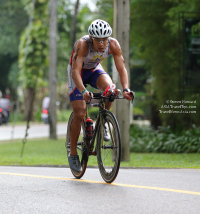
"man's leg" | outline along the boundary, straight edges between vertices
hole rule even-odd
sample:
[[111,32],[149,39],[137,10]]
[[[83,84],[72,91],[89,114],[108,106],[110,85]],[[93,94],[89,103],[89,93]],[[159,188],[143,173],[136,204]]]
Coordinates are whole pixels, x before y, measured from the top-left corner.
[[[99,76],[96,82],[97,87],[102,90],[104,91],[108,86],[112,84],[112,81],[109,75],[105,74],[103,74]],[[106,103],[106,109],[109,110],[112,104],[113,103]]]
[[73,108],[74,116],[70,129],[70,156],[78,155],[77,154],[76,147],[80,133],[81,125],[85,115],[86,111],[86,104],[84,100],[76,100],[71,102]]
[[[97,87],[102,90],[104,91],[108,86],[112,84],[112,81],[109,75],[105,74],[103,74],[99,76],[96,82]],[[109,141],[110,139],[110,135],[108,131],[108,128],[105,124],[104,129],[104,141]],[[112,103],[107,102],[105,107],[106,107],[107,110],[110,110]]]

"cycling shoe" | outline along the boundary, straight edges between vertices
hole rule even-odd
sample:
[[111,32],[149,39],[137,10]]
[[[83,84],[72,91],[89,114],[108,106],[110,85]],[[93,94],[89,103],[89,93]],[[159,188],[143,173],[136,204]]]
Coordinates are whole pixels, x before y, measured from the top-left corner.
[[79,156],[77,155],[73,156],[68,156],[68,158],[69,164],[71,169],[77,172],[81,172],[82,170],[81,164],[80,163]]

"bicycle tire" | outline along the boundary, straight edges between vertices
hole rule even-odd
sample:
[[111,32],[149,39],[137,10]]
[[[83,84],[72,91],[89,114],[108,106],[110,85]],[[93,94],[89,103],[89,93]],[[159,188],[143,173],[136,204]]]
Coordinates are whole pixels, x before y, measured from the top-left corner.
[[[110,141],[104,141],[104,139],[102,143],[102,133],[100,125],[98,130],[97,137],[97,146],[96,148],[98,165],[100,173],[105,182],[110,183],[112,183],[116,178],[117,177],[120,165],[121,153],[121,146],[120,131],[118,123],[115,116],[109,111],[105,110],[102,116],[103,121],[103,125],[107,124],[109,132],[110,136],[111,134]],[[102,144],[104,144],[104,148],[103,146]],[[110,128],[109,126],[110,123]]]
[[[81,161],[82,170],[81,172],[77,172],[71,169],[70,169],[75,178],[79,179],[83,176],[85,172],[87,167],[88,157],[88,147],[86,143],[84,142],[85,136],[85,123],[83,120],[81,127],[81,132],[83,133],[82,142],[78,142],[77,145],[77,153],[79,157],[80,163]],[[68,123],[66,139],[66,144],[65,144],[67,152],[67,158],[70,152],[70,127],[74,116],[73,112],[72,112],[69,119]],[[80,137],[79,138],[80,140]]]

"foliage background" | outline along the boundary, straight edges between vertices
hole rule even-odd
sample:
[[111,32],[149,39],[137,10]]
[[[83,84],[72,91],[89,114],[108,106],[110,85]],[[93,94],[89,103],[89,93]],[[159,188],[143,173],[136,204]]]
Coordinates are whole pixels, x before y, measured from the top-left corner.
[[[169,126],[174,130],[178,131],[191,128],[193,124],[200,125],[199,116],[200,118],[200,105],[199,86],[187,91],[179,91],[178,84],[179,63],[178,14],[183,11],[200,13],[200,0],[156,0],[152,1],[144,0],[130,0],[130,47],[131,89],[136,91],[136,97],[134,105],[135,109],[134,114],[141,115],[145,118],[150,119],[155,128],[161,125],[165,126]],[[49,24],[48,20],[49,16],[48,10],[49,10],[48,0],[36,0],[34,18],[30,27],[30,18],[32,11],[31,0],[9,0],[5,1],[0,1],[0,61],[1,65],[0,74],[0,89],[4,95],[7,87],[9,89],[12,101],[16,102],[17,93],[21,88],[22,97],[27,84],[32,84],[34,73],[40,72],[39,85],[38,83],[34,110],[35,114],[41,110],[41,102],[43,97],[48,95],[48,77],[49,55],[48,42],[49,44]],[[57,51],[58,55],[57,70],[57,79],[58,85],[57,89],[58,101],[60,101],[60,110],[69,108],[69,102],[67,94],[67,78],[66,71],[71,52],[70,43],[70,31],[74,11],[75,1],[67,0],[58,0],[58,16]],[[113,25],[113,0],[95,0],[96,4],[96,10],[92,12],[87,5],[80,5],[78,15],[76,29],[76,39],[86,34],[88,26],[94,19],[101,18]],[[165,104],[166,100],[196,100],[196,114],[160,114],[159,109]],[[103,65],[110,75],[112,75],[112,61],[109,57],[103,64]],[[22,98],[21,102],[21,111],[24,111]],[[20,77],[18,80],[19,68],[20,70]]]
[[[156,128],[161,125],[165,126],[170,125],[172,129],[177,130],[187,129],[192,127],[192,124],[200,125],[198,118],[200,117],[200,112],[197,110],[200,109],[200,90],[199,86],[193,86],[190,90],[180,91],[179,88],[179,72],[180,68],[179,61],[180,46],[179,37],[179,21],[178,17],[180,12],[186,12],[199,14],[200,10],[200,1],[198,0],[191,1],[187,0],[156,0],[152,1],[142,0],[130,0],[130,71],[131,75],[130,79],[131,83],[130,88],[136,92],[135,106],[140,109],[145,113],[145,117],[151,120],[153,127]],[[192,101],[196,100],[196,114],[160,114],[161,106],[166,104],[166,100],[173,100],[177,101],[187,100]],[[98,0],[96,4],[100,7],[99,12],[105,19],[111,23],[113,23],[113,1],[105,0]],[[145,93],[140,97],[141,92]],[[165,111],[169,109],[161,109]]]

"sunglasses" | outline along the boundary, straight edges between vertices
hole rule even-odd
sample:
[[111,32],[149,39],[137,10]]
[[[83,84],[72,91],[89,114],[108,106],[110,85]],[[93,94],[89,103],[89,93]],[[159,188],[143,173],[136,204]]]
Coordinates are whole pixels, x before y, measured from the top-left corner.
[[93,38],[92,37],[93,41],[100,43],[107,43],[108,42],[108,38]]

